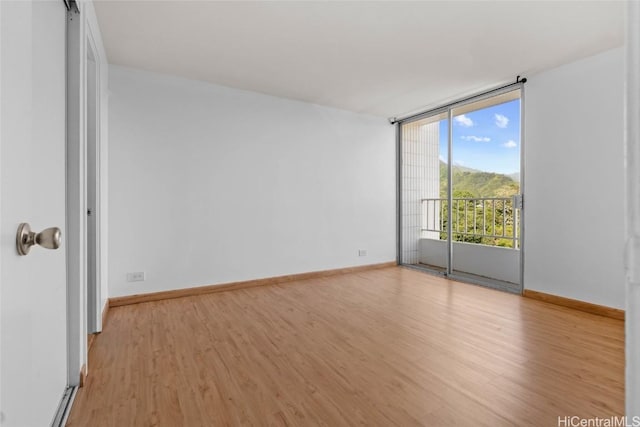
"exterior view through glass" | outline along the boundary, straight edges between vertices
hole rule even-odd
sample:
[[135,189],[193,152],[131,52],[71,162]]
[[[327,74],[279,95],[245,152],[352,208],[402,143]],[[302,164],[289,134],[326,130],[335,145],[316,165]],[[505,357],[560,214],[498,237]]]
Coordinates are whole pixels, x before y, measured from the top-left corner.
[[430,115],[401,123],[399,147],[400,159],[400,263],[516,292],[520,290],[521,276],[522,217],[521,213],[521,89],[517,88],[439,110]]

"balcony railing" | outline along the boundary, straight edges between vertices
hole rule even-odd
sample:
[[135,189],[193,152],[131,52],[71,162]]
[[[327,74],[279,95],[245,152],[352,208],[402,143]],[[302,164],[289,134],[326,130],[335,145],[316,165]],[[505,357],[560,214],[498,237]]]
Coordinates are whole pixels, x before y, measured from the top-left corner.
[[[514,248],[519,248],[519,212],[517,200],[517,196],[508,197],[453,198],[452,204],[452,240],[456,241]],[[448,198],[427,198],[421,200],[422,206],[422,227],[423,237],[434,239],[446,240],[448,231]]]

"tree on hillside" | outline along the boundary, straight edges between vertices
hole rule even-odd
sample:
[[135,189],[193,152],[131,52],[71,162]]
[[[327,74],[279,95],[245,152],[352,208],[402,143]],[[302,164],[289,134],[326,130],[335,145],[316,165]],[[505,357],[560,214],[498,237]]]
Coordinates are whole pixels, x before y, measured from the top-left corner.
[[[514,219],[514,213],[511,197],[520,193],[519,183],[515,181],[509,176],[488,172],[475,171],[453,166],[453,183],[454,187],[452,217],[452,237],[454,241],[486,244],[496,246],[513,247]],[[440,198],[447,199],[447,165],[441,162],[440,173]],[[443,219],[443,231],[440,236],[443,241],[447,239],[448,213],[448,202],[443,201],[440,214]],[[483,198],[506,198],[506,200],[483,200]],[[480,237],[484,235],[491,235],[502,236],[504,233],[505,237]]]

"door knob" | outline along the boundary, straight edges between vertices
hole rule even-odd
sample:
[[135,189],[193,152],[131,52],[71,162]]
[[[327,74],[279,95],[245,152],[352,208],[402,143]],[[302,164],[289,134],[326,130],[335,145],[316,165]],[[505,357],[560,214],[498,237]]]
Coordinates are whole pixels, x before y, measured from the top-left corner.
[[31,247],[37,244],[48,249],[58,249],[61,244],[61,231],[59,228],[55,227],[48,228],[39,233],[32,232],[28,223],[21,223],[18,229],[16,237],[16,244],[19,255],[27,255]]

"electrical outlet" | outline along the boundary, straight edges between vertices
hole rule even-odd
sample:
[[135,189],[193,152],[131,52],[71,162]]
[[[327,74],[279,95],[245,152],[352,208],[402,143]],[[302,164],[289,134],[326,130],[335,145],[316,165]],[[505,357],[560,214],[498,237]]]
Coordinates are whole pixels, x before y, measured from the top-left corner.
[[131,273],[127,273],[127,281],[130,282],[145,281],[145,273],[143,272],[133,272]]
[[358,256],[363,257],[363,256],[367,256],[367,250],[363,249],[359,249],[358,252]]

